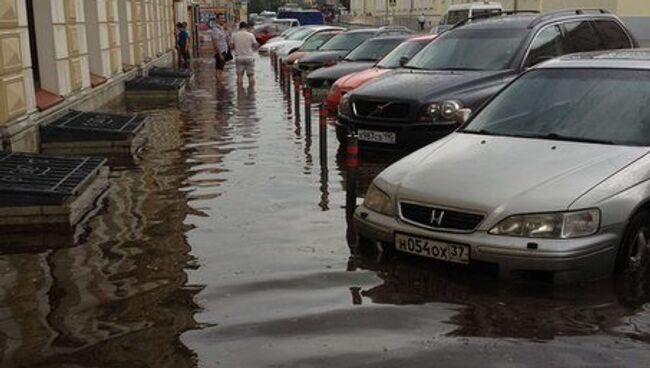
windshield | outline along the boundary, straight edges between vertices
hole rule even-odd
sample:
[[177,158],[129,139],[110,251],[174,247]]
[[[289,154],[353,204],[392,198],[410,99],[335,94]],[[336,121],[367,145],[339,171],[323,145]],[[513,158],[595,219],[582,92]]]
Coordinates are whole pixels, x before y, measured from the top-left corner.
[[297,31],[291,34],[286,38],[289,40],[303,40],[313,33],[313,29],[307,28],[303,28],[305,29],[300,29]]
[[318,33],[308,38],[305,42],[301,48],[301,50],[306,51],[313,51],[317,49],[331,38],[337,34],[331,33]]
[[626,145],[650,146],[650,71],[605,69],[541,69],[525,74],[507,88],[479,113],[463,131],[485,134],[608,143]]
[[436,42],[432,42],[414,57],[406,66],[408,68],[434,70],[499,70],[506,69],[520,46],[527,32],[525,29],[458,29],[449,32],[440,37]]
[[334,37],[321,46],[320,50],[327,51],[344,51],[353,49],[372,36],[372,33],[360,32],[353,33],[348,33],[340,34]]
[[380,59],[393,49],[399,44],[405,40],[401,39],[371,39],[366,41],[349,53],[344,60],[349,61],[370,61],[374,62]]
[[296,28],[289,28],[285,30],[280,34],[280,37],[285,38],[286,38],[295,32],[296,32],[300,29]]
[[402,43],[385,56],[376,66],[381,68],[392,69],[400,67],[400,59],[403,57],[411,58],[426,45],[430,41],[408,41]]
[[469,17],[469,11],[470,10],[467,9],[463,10],[455,10],[449,11],[445,19],[446,19],[446,24],[454,25],[455,24]]

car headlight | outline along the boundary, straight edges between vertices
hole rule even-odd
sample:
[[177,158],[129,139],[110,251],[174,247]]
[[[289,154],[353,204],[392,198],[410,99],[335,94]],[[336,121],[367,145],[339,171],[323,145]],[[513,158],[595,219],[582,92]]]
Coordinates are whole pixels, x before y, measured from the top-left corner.
[[442,106],[438,103],[433,103],[428,106],[428,113],[431,118],[436,117],[440,115],[441,107]]
[[492,228],[489,233],[495,235],[502,235],[535,238],[551,238],[562,239],[582,237],[592,235],[598,231],[600,223],[600,212],[597,208],[578,211],[551,213],[516,215],[507,218]]
[[455,118],[455,114],[463,107],[461,103],[458,101],[450,100],[452,101],[446,101],[441,104],[440,109],[440,114],[444,119],[448,120],[452,120]]
[[394,215],[394,208],[393,203],[389,195],[382,191],[373,183],[370,186],[366,194],[364,201],[364,205],[368,208],[374,211],[385,215],[392,216]]
[[338,109],[339,113],[343,115],[350,116],[353,114],[353,110],[351,105],[350,94],[345,94],[347,95],[343,95],[339,103]]

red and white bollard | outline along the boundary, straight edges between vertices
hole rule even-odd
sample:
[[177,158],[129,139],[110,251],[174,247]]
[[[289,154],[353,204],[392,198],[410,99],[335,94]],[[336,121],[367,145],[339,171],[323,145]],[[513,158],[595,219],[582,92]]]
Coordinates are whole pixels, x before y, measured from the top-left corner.
[[[294,75],[294,88],[295,96],[294,105],[294,109],[296,117],[296,121],[300,119],[300,90],[301,80],[299,75]],[[288,69],[291,70],[290,66]]]
[[346,145],[346,165],[347,169],[346,188],[346,216],[348,221],[351,221],[356,207],[357,192],[358,168],[359,163],[358,154],[359,154],[358,139],[355,134],[352,133],[347,136]]

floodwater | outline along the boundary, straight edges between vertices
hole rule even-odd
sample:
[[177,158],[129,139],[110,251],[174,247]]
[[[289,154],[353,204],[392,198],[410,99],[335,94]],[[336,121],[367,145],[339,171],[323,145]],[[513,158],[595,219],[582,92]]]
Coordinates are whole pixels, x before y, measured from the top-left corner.
[[[258,60],[258,84],[256,91],[236,90],[232,74],[225,89],[217,90],[209,60],[196,61],[196,82],[181,107],[142,111],[152,115],[146,149],[134,164],[113,168],[107,193],[76,239],[56,239],[57,246],[15,249],[0,256],[0,364],[4,367],[483,367],[650,367],[650,285],[620,279],[565,287],[500,283],[478,272],[407,257],[354,254],[354,234],[346,222],[346,185],[352,183],[337,153],[338,145],[330,130],[326,160],[320,160],[316,113],[312,138],[306,137],[304,122],[296,122],[265,57]],[[362,193],[369,180],[394,158],[362,159],[357,186]],[[38,242],[26,236],[15,242]]]

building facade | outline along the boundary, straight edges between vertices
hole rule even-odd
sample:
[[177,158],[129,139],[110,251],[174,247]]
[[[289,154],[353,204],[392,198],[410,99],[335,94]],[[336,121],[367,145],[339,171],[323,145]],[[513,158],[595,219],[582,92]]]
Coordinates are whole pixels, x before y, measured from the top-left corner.
[[172,63],[175,40],[175,22],[187,8],[185,3],[171,0],[0,0],[0,148],[7,150],[36,152],[38,148],[38,126],[59,112],[72,108],[97,108],[122,95],[125,81],[153,65],[168,65]]
[[[370,24],[385,23],[402,24],[412,26],[418,25],[413,19],[423,13],[431,25],[436,25],[449,6],[453,4],[471,3],[478,0],[351,0],[350,11],[351,15],[350,20],[356,18],[357,22]],[[605,9],[621,17],[644,44],[650,45],[650,0],[500,0],[491,0],[501,3],[504,9],[511,10],[534,10],[543,12],[571,8],[582,8]]]

